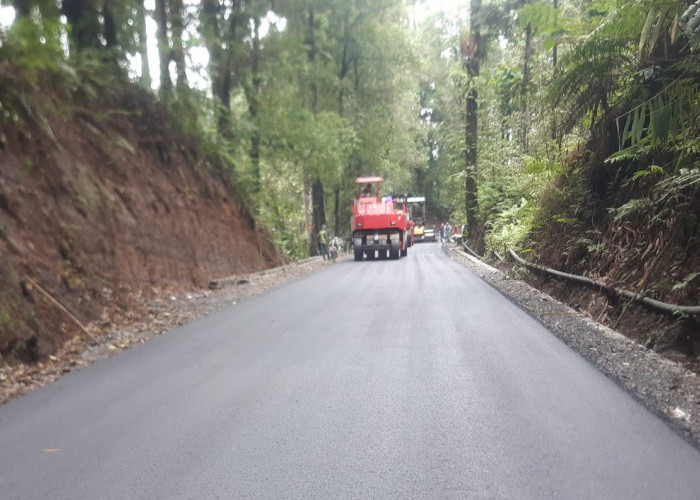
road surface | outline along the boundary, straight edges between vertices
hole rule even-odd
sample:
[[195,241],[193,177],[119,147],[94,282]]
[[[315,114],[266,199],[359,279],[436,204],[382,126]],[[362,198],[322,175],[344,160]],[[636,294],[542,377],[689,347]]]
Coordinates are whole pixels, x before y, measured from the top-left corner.
[[340,262],[312,276],[241,303],[111,357],[0,407],[0,497],[4,499],[347,498],[698,498],[700,494],[700,453],[521,310],[443,254],[438,243],[411,247],[408,257],[396,261]]

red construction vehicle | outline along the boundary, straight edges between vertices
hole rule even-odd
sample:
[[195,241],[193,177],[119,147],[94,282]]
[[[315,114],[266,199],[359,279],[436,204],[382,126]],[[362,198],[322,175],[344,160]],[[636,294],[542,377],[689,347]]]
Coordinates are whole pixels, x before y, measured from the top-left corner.
[[406,211],[405,198],[403,203],[395,203],[392,196],[380,197],[380,190],[383,179],[379,177],[358,177],[354,182],[359,186],[360,192],[357,199],[353,201],[352,209],[351,226],[354,257],[355,261],[361,261],[366,254],[368,260],[388,257],[392,259],[398,259],[402,256],[406,256],[410,238],[408,219]]
[[[395,209],[400,206],[400,208],[406,216],[406,247],[409,248],[413,246],[415,239],[415,230],[418,222],[414,219],[411,208],[411,200],[414,199],[407,194],[391,194]],[[403,256],[407,255],[404,251]]]

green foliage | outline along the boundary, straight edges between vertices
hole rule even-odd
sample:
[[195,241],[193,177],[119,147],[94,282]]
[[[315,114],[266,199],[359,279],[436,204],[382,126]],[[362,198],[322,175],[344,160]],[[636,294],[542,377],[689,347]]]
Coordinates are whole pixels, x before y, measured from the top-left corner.
[[635,216],[643,210],[648,210],[652,205],[651,200],[644,198],[634,199],[630,200],[618,208],[611,208],[610,211],[613,216],[613,220],[616,222],[623,222],[629,219],[630,217]]
[[520,111],[521,107],[520,98],[522,94],[521,90],[522,84],[522,72],[520,68],[516,68],[506,67],[501,70],[494,80],[490,81],[490,85],[495,86],[497,95],[499,99],[499,110],[502,115],[509,116],[515,112]]
[[675,38],[675,32],[677,28],[678,17],[682,12],[683,6],[680,2],[672,3],[648,2],[651,4],[648,9],[647,15],[639,39],[638,49],[640,61],[644,61],[645,57],[652,56],[655,48],[658,44],[662,42],[666,33],[670,33],[671,38]]
[[668,220],[682,214],[687,218],[691,226],[696,222],[695,215],[687,211],[692,205],[693,200],[700,191],[700,169],[688,169],[682,168],[679,172],[668,176],[654,185],[648,197],[631,199],[618,207],[609,208],[609,211],[616,223],[630,223],[642,221],[647,226],[657,225],[661,227],[666,226]]
[[545,50],[550,50],[556,45],[559,40],[567,31],[566,25],[566,20],[561,20],[561,10],[554,8],[551,2],[538,2],[536,3],[528,3],[518,10],[517,18],[520,29],[523,30],[529,25],[534,32],[545,36],[543,46]]
[[59,36],[61,29],[60,21],[45,20],[40,23],[32,17],[17,19],[0,41],[0,59],[11,60],[16,67],[22,71],[27,79],[34,81],[47,70],[51,72],[59,72],[63,67],[64,55]]
[[671,291],[676,291],[681,290],[687,287],[690,283],[693,280],[698,276],[700,276],[700,272],[693,272],[686,275],[686,276],[683,280],[675,284],[671,289]]
[[493,177],[489,179],[483,179],[479,193],[483,219],[487,230],[486,241],[487,249],[505,252],[508,248],[521,249],[528,245],[530,233],[537,225],[540,214],[538,203],[543,194],[549,187],[551,182],[563,167],[561,162],[525,157],[523,166],[507,175]]
[[13,316],[11,311],[7,309],[3,308],[4,309],[0,309],[0,328],[7,328],[13,326],[14,321],[13,320]]
[[519,203],[514,204],[497,213],[495,217],[491,218],[489,222],[489,230],[486,240],[487,248],[501,252],[505,252],[509,249],[520,249],[526,241],[533,226],[536,206],[528,202],[526,199],[522,198]]
[[560,158],[535,157],[527,155],[523,157],[524,165],[523,173],[537,176],[540,182],[547,182],[552,180],[566,169]]
[[261,193],[260,206],[264,208],[259,212],[260,221],[268,228],[277,246],[290,258],[303,258],[308,256],[303,205],[303,199],[298,195],[303,189],[303,183],[300,175],[289,175],[297,170],[293,165],[278,160],[263,168],[264,174],[262,183],[264,188]]
[[661,199],[663,201],[670,197],[675,197],[684,193],[700,191],[700,168],[695,168],[689,169],[685,168],[681,168],[678,173],[660,182],[657,187],[657,191],[662,194]]
[[[620,151],[626,144],[630,150],[667,148],[670,144],[668,139],[673,138],[672,143],[682,139],[685,131],[692,130],[697,126],[697,107],[697,97],[700,87],[690,79],[676,79],[666,86],[660,91],[635,107],[616,121],[619,130],[623,118],[624,125],[620,134]],[[653,69],[645,74],[641,77],[648,81],[654,77]]]
[[610,95],[616,87],[620,74],[632,60],[629,50],[630,44],[628,40],[603,37],[598,37],[591,35],[581,44],[575,47],[562,58],[562,70],[555,79],[549,91],[550,100],[556,105],[565,104],[568,108],[562,127],[562,132],[569,132],[588,114],[602,109],[606,104]]
[[663,168],[657,165],[652,165],[647,168],[642,170],[636,171],[633,175],[633,180],[638,180],[646,177],[652,175],[664,174]]
[[599,240],[601,235],[600,231],[596,230],[591,230],[587,231],[586,230],[587,236],[593,236],[597,238],[595,240],[588,237],[581,237],[576,240],[576,245],[580,246],[584,248],[587,254],[593,254],[600,251],[603,247],[603,243]]

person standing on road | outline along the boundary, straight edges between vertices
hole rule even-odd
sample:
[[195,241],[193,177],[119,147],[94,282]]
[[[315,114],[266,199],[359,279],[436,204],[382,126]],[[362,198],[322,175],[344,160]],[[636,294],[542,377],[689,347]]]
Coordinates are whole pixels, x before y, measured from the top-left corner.
[[324,223],[321,230],[318,235],[318,238],[322,256],[324,260],[330,259],[329,249],[328,242],[329,242],[327,230]]

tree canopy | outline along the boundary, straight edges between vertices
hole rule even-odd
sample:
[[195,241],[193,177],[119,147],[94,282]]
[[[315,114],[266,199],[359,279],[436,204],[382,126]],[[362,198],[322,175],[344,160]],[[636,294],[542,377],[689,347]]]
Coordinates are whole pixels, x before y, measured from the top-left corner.
[[[93,81],[108,85],[123,81],[149,89],[171,110],[182,129],[202,139],[212,167],[222,170],[246,195],[258,218],[288,255],[295,257],[316,253],[315,235],[322,223],[345,237],[354,177],[361,175],[383,175],[388,190],[425,195],[434,221],[466,224],[466,239],[479,251],[534,248],[549,230],[574,235],[564,245],[573,262],[592,261],[604,245],[600,236],[606,225],[634,217],[659,224],[697,206],[700,181],[700,3],[639,0],[466,1],[455,10],[443,13],[424,0],[125,0],[1,0],[0,5],[14,10],[14,21],[3,29],[0,41],[0,59],[16,66],[31,80],[59,74],[78,93]],[[687,242],[697,241],[697,228],[686,219]]]

